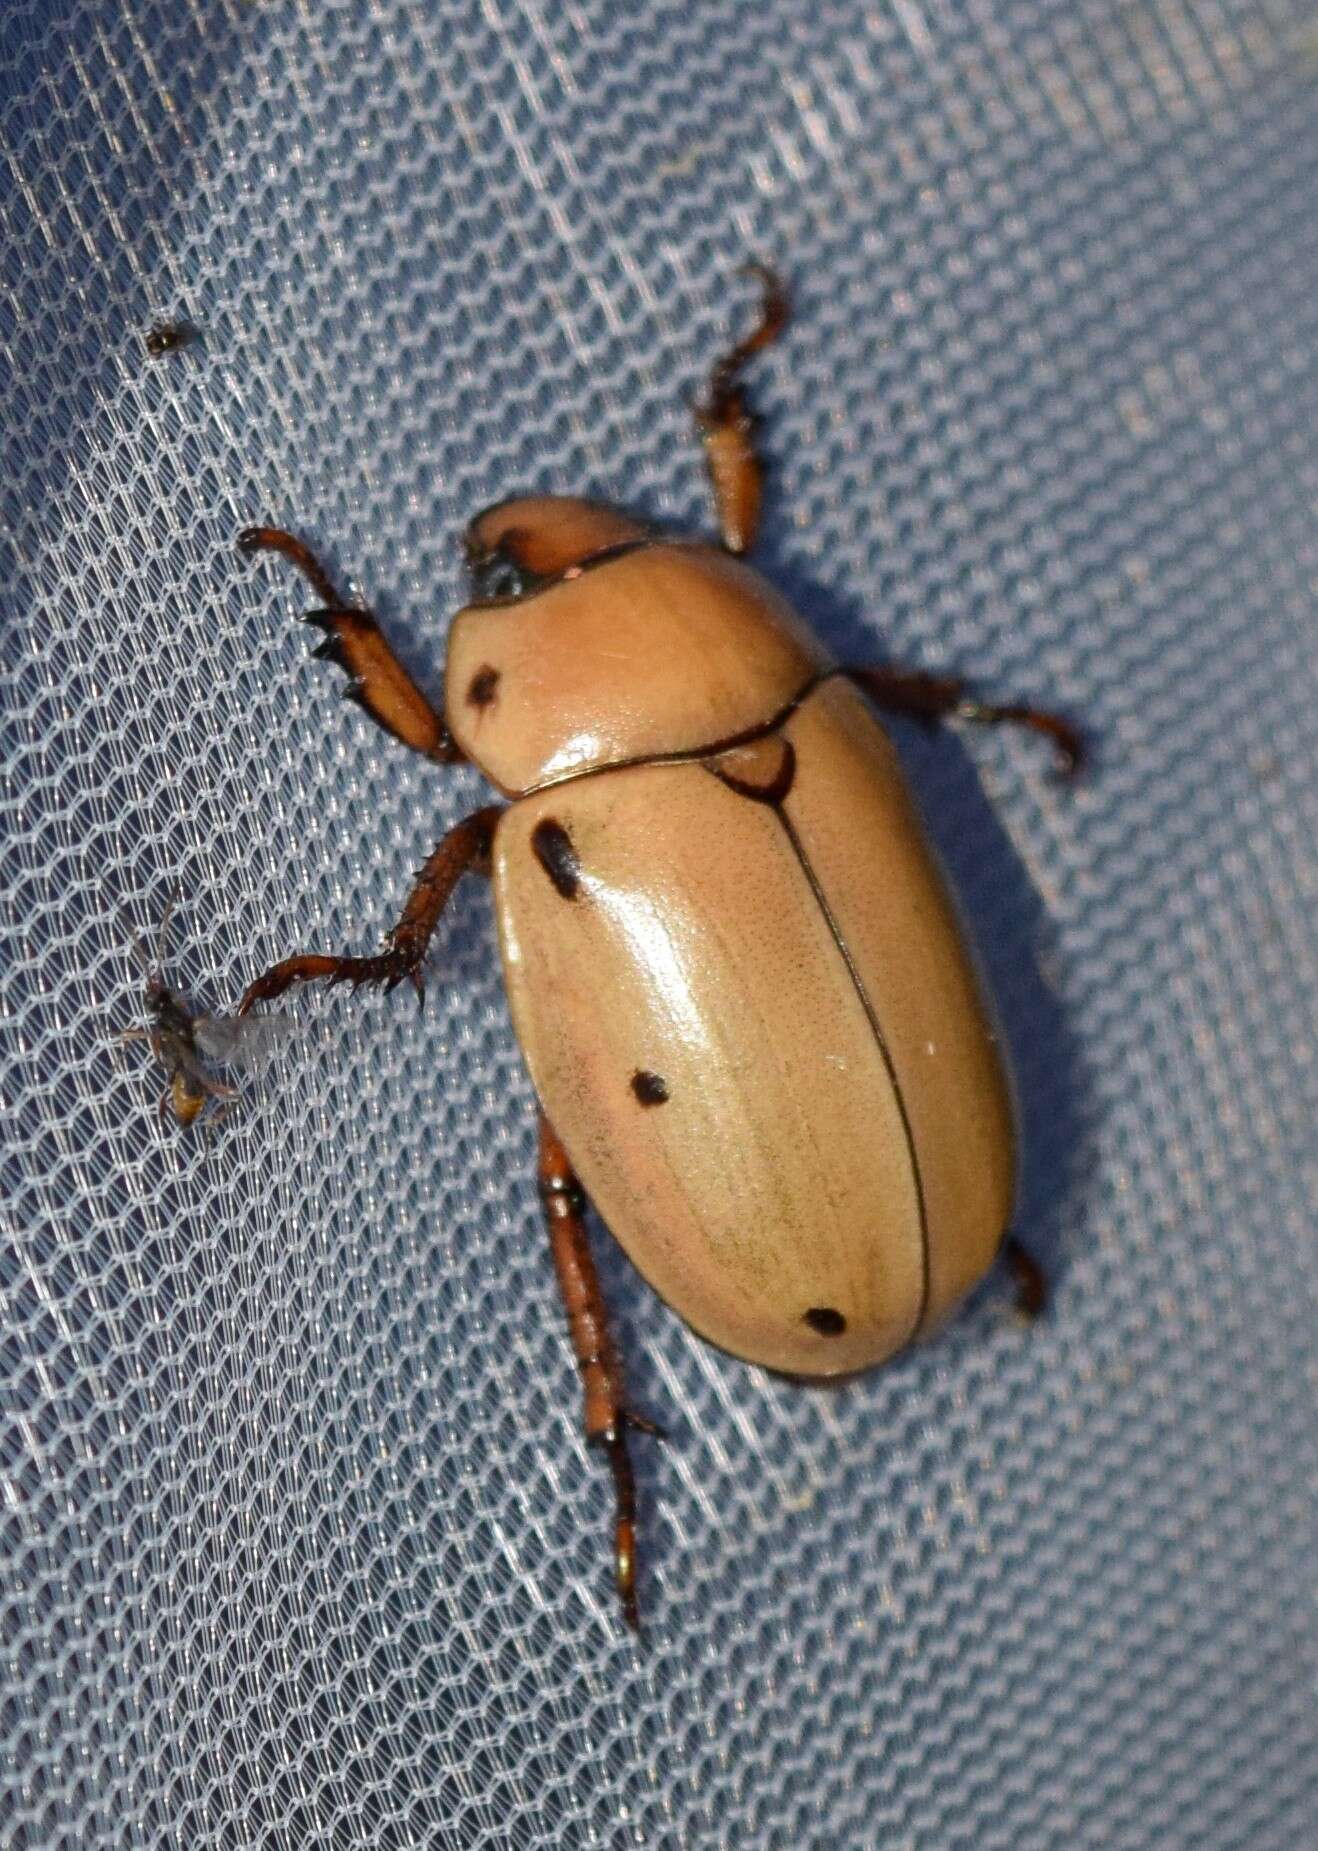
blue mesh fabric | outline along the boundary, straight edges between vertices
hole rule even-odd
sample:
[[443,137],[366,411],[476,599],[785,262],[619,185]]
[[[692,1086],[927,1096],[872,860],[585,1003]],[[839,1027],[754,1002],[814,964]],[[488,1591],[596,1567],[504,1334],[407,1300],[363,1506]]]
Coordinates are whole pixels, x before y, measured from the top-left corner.
[[[0,20],[0,304],[4,1226],[0,1254],[0,1838],[5,1846],[707,1846],[1295,1851],[1318,1841],[1315,1331],[1318,438],[1318,25],[1304,0],[833,0],[272,4],[8,0]],[[748,252],[775,257],[793,279],[797,321],[755,375],[774,467],[761,560],[841,654],[966,670],[998,697],[1033,695],[1082,715],[1096,748],[1088,780],[1065,790],[1028,737],[901,734],[902,749],[985,956],[1018,1066],[1028,1149],[1021,1225],[1056,1280],[1051,1313],[1023,1330],[997,1277],[937,1342],[833,1393],[806,1393],[702,1347],[598,1236],[636,1402],[670,1425],[668,1447],[639,1446],[648,1637],[624,1636],[609,1583],[607,1477],[578,1436],[577,1391],[534,1200],[532,1100],[503,1006],[487,893],[467,882],[437,940],[424,1015],[402,996],[297,1000],[298,1033],[210,1138],[161,1131],[149,1065],[109,1040],[141,1013],[120,907],[144,930],[183,882],[172,970],[203,1004],[229,1003],[258,964],[299,945],[370,946],[440,831],[485,798],[473,772],[441,773],[394,749],[307,658],[292,575],[235,554],[235,531],[257,517],[295,525],[375,604],[421,682],[437,691],[464,518],[520,485],[601,493],[689,526],[708,518],[684,397],[749,301],[733,270]],[[191,317],[197,344],[149,363],[141,335],[157,315]]]

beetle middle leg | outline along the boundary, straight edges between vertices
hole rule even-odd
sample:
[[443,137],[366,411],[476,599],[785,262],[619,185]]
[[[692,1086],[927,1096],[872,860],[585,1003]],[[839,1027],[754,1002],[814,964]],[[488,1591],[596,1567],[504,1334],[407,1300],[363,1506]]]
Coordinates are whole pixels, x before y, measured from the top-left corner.
[[494,805],[482,808],[453,827],[423,864],[397,922],[388,935],[384,952],[369,956],[337,956],[314,953],[296,955],[280,961],[249,984],[238,1006],[237,1015],[245,1015],[255,1003],[276,998],[294,984],[309,981],[350,982],[356,987],[366,983],[382,983],[388,992],[406,979],[414,985],[420,1001],[425,996],[421,968],[428,945],[450,895],[464,872],[488,873],[493,831],[503,806]]
[[304,573],[324,607],[307,612],[302,620],[323,632],[323,640],[311,651],[316,658],[332,661],[350,677],[344,693],[394,738],[432,760],[444,763],[462,762],[464,756],[453,741],[446,724],[394,655],[370,610],[344,602],[326,571],[308,547],[286,531],[270,527],[250,527],[239,533],[238,544],[243,553],[277,552]]
[[749,358],[773,342],[786,326],[789,310],[786,292],[776,274],[761,262],[744,265],[744,273],[756,278],[764,290],[760,317],[752,332],[715,363],[695,415],[703,442],[723,545],[730,552],[741,555],[752,546],[758,524],[762,489],[762,467],[754,447],[757,421],[738,381]]
[[933,726],[940,718],[952,717],[983,724],[1018,724],[1049,738],[1055,747],[1060,772],[1067,776],[1076,773],[1083,760],[1083,741],[1077,728],[1063,716],[1022,704],[994,705],[972,699],[963,680],[886,667],[848,666],[842,671],[881,709]]
[[552,1257],[569,1324],[571,1339],[583,1380],[586,1437],[602,1446],[609,1457],[616,1493],[615,1551],[616,1585],[628,1627],[640,1631],[636,1584],[635,1490],[627,1441],[628,1427],[661,1437],[659,1428],[622,1405],[619,1361],[608,1331],[606,1311],[584,1224],[585,1197],[565,1150],[544,1113],[539,1114],[539,1189],[549,1228]]

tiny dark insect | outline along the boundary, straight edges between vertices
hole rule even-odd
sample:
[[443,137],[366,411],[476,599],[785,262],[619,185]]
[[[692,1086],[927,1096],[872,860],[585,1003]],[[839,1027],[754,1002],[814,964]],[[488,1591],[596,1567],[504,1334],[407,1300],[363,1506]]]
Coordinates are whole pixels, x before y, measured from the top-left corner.
[[162,1123],[167,1109],[184,1129],[197,1121],[209,1100],[219,1102],[212,1119],[218,1118],[236,1095],[235,1089],[217,1080],[207,1069],[208,1060],[248,1068],[291,1026],[283,1016],[256,1018],[194,1014],[186,998],[165,980],[163,960],[169,924],[177,899],[176,887],[167,900],[154,947],[149,949],[136,934],[130,934],[129,943],[145,978],[143,1001],[149,1025],[128,1030],[116,1038],[123,1044],[145,1040],[169,1080],[157,1104]]
[[149,357],[156,358],[178,351],[194,342],[198,336],[197,330],[192,324],[185,322],[155,324],[145,336],[145,344]]

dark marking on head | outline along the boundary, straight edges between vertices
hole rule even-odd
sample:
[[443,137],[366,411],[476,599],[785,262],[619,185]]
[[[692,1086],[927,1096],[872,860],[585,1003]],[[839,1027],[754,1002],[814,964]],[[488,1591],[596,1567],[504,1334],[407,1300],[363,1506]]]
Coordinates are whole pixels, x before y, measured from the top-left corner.
[[[796,755],[792,743],[784,738],[771,741],[781,747],[781,755],[768,780],[764,782],[757,782],[739,775],[731,769],[715,764],[710,767],[721,782],[736,793],[751,800],[778,807],[785,801],[793,785],[796,767]],[[760,744],[768,747],[772,736]]]
[[637,550],[657,543],[648,530],[599,548],[582,559],[555,566],[552,570],[537,569],[531,562],[537,555],[535,534],[512,526],[503,530],[493,542],[481,536],[482,523],[505,504],[501,503],[477,516],[468,527],[463,545],[472,591],[472,602],[480,606],[514,604],[560,582],[571,580]]
[[566,899],[576,899],[580,890],[580,861],[567,830],[556,819],[546,818],[537,824],[532,833],[531,842],[534,853],[559,893]]
[[803,1321],[817,1334],[824,1337],[838,1337],[844,1334],[847,1327],[845,1318],[836,1308],[826,1307],[816,1307],[808,1310],[803,1314]]
[[639,1070],[633,1075],[631,1086],[636,1098],[642,1106],[650,1107],[666,1103],[670,1097],[667,1085],[661,1076],[647,1070]]
[[496,699],[496,690],[500,677],[500,671],[492,666],[487,664],[478,669],[470,682],[466,697],[469,704],[479,708],[485,708]]
[[495,544],[484,544],[475,538],[470,528],[465,545],[474,602],[496,604],[516,602],[540,589],[545,581],[519,557],[520,537],[516,530],[509,529]]

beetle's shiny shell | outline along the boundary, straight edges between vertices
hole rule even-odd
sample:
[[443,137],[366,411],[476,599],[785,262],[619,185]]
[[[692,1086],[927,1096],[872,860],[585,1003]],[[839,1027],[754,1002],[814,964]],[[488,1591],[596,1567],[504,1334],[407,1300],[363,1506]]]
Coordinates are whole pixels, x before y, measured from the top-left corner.
[[969,958],[885,734],[861,695],[838,677],[783,605],[749,569],[706,547],[640,544],[507,605],[472,606],[456,620],[448,667],[448,722],[467,754],[516,799],[499,819],[492,863],[505,977],[515,1025],[540,1099],[601,1215],[643,1274],[696,1330],[736,1355],[791,1373],[831,1376],[880,1361],[941,1317],[992,1262],[1012,1208],[1015,1151],[1008,1089]]

